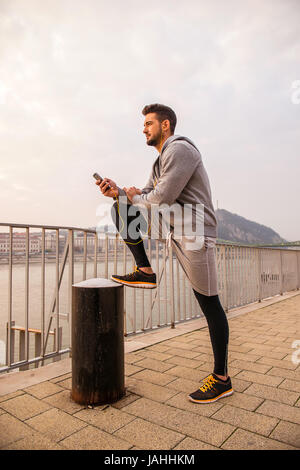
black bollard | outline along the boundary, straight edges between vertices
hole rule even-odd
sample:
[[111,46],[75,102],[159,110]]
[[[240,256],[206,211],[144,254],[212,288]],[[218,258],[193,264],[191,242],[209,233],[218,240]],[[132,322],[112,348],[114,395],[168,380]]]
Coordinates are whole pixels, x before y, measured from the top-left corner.
[[72,383],[71,398],[77,403],[87,405],[108,404],[119,400],[125,393],[124,366],[124,293],[122,285],[106,279],[94,278],[72,285]]

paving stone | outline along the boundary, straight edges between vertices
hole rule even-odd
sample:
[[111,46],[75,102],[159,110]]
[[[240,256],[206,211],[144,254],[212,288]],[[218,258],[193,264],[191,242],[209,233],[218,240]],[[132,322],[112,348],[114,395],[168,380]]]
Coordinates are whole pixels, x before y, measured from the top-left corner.
[[61,391],[61,387],[55,384],[56,383],[51,383],[50,381],[46,381],[26,388],[26,393],[28,393],[33,396],[37,398],[42,399],[48,396],[52,395]]
[[295,381],[300,382],[300,371],[293,371],[286,369],[278,368],[274,367],[269,371],[268,370],[267,375],[281,377],[294,380]]
[[216,421],[206,417],[183,410],[180,410],[165,404],[157,403],[152,400],[142,398],[127,406],[124,410],[129,413],[167,428],[216,446],[219,446],[233,432],[234,427],[228,424],[218,422],[216,427]]
[[206,345],[202,345],[200,346],[196,346],[191,350],[199,354],[205,354],[209,355],[212,354],[212,346],[210,345],[204,346]]
[[283,342],[288,338],[284,337],[278,337],[278,335],[275,337],[270,337],[265,343],[265,344],[274,346],[274,351],[276,351],[280,352],[281,350],[284,352],[288,352],[288,348],[283,348]]
[[8,445],[25,437],[31,435],[32,430],[22,422],[9,414],[5,413],[0,416],[0,448],[3,449],[7,448]]
[[174,450],[219,450],[219,448],[208,444],[193,438],[187,437],[181,441],[178,445],[174,447]]
[[132,421],[134,417],[124,412],[112,407],[108,407],[103,409],[96,407],[93,409],[85,409],[78,412],[73,416],[80,419],[91,425],[92,425],[112,434],[117,430]]
[[173,381],[175,377],[180,377],[197,382],[198,382],[208,375],[206,371],[201,372],[201,371],[187,367],[179,366],[173,366],[173,368],[169,369],[168,374],[173,376]]
[[197,359],[200,355],[198,352],[194,351],[189,351],[176,348],[169,348],[167,352],[170,357],[167,359],[169,359],[173,356],[178,356],[187,358],[192,359]]
[[265,416],[258,415],[256,413],[229,405],[225,405],[218,411],[213,415],[213,419],[219,420],[222,422],[226,422],[240,428],[268,436],[274,428],[278,422],[278,419],[272,418]]
[[266,364],[272,366],[272,367],[276,367],[284,369],[295,370],[297,367],[297,365],[293,364],[291,360],[279,360],[273,359],[266,357],[261,357],[257,362],[262,364]]
[[275,387],[279,385],[283,380],[281,377],[269,376],[269,375],[257,373],[249,371],[241,371],[236,377],[236,378],[248,381],[249,382],[258,383],[260,384],[273,386]]
[[131,377],[128,378],[126,383],[127,385],[128,391],[134,394],[142,396],[148,397],[159,402],[164,402],[177,393],[176,391],[171,389],[140,380],[136,380]]
[[287,444],[271,439],[262,436],[242,429],[237,429],[222,446],[222,449],[231,450],[295,450],[295,448]]
[[51,381],[49,382],[56,383],[57,383],[65,380],[69,378],[71,378],[71,372],[64,374],[59,376],[49,380]]
[[240,393],[236,391],[234,391],[233,395],[226,397],[222,398],[222,400],[220,400],[222,404],[227,404],[236,407],[251,411],[255,411],[259,405],[263,402],[263,399],[255,396],[250,396],[243,394],[245,393]]
[[[146,357],[154,359],[161,361],[163,361],[173,356],[168,352],[166,353],[150,350],[148,350],[148,349],[143,351],[143,357]],[[142,359],[141,357],[140,359]]]
[[169,348],[169,347],[164,344],[158,343],[160,344],[151,345],[153,346],[148,347],[148,350],[159,352],[167,352]]
[[[144,358],[146,356],[142,353],[141,352],[137,353],[129,353],[125,354],[125,363],[128,364],[133,364],[138,361]],[[144,351],[143,349],[142,351]]]
[[141,397],[133,393],[130,393],[127,389],[125,395],[119,400],[116,402],[110,405],[114,407],[114,408],[121,409],[125,406],[140,398]]
[[119,430],[113,435],[130,442],[133,445],[137,446],[143,449],[153,449],[160,450],[158,449],[166,450],[171,449],[183,439],[184,435],[165,428],[153,423],[137,418],[131,423]]
[[[222,400],[214,403],[210,403],[203,406],[203,405],[196,404],[192,402],[188,399],[188,393],[181,392],[176,395],[165,402],[165,404],[184,410],[192,412],[196,414],[209,417],[210,416],[223,406]],[[188,391],[190,393],[196,389]]]
[[4,395],[0,396],[0,403],[16,397],[24,394],[25,392],[23,390],[19,390],[15,392],[14,392]]
[[175,379],[175,377],[166,373],[162,373],[146,369],[134,374],[133,378],[154,384],[163,386],[166,385]]
[[296,392],[299,394],[300,392],[300,382],[286,379],[279,385],[279,389],[280,388]]
[[253,352],[253,347],[249,345],[244,343],[244,345],[240,346],[230,345],[230,341],[229,343],[229,351],[243,353],[248,353],[255,354],[255,352]]
[[170,364],[170,367],[174,367],[172,366],[176,365],[191,368],[195,369],[203,364],[203,361],[199,360],[190,359],[183,357],[178,356],[174,356],[165,362]]
[[74,433],[68,437],[60,441],[60,445],[67,449],[74,450],[126,450],[130,448],[131,444],[122,439],[118,438],[114,435],[111,435],[99,429],[92,426],[86,426],[86,427]]
[[72,378],[68,378],[59,382],[57,382],[57,386],[58,385],[62,388],[64,388],[68,390],[71,390],[72,386]]
[[292,405],[298,400],[299,394],[287,390],[283,390],[278,388],[259,384],[252,384],[244,393],[270,400],[276,401],[290,405]]
[[61,410],[55,409],[51,409],[45,412],[27,420],[26,423],[37,431],[42,433],[52,441],[57,442],[84,427],[88,425],[86,423],[66,413]]
[[284,442],[293,446],[297,448],[300,448],[300,425],[284,421],[280,421],[279,423],[273,431],[270,436],[270,437],[282,442]]
[[282,420],[289,421],[296,424],[300,424],[300,409],[296,408],[295,406],[291,406],[277,402],[268,400],[265,400],[256,411],[256,413],[260,413],[268,416],[272,416],[278,418]]
[[144,367],[139,367],[135,365],[125,363],[125,376],[130,376],[144,369],[142,368]]
[[63,450],[63,447],[56,443],[50,440],[41,434],[37,433],[32,430],[30,434],[24,438],[14,442],[6,446],[6,450]]
[[177,378],[177,379],[167,385],[167,388],[175,390],[179,392],[182,392],[191,393],[199,388],[201,382],[197,382],[182,378]]
[[173,365],[163,361],[159,361],[155,359],[149,358],[145,358],[140,361],[134,364],[137,366],[141,369],[144,368],[159,372],[164,372],[168,370],[173,367]]
[[232,381],[232,385],[234,392],[244,392],[251,384],[251,382],[244,380],[239,379],[239,378],[234,377],[230,380]]
[[[193,344],[195,342],[195,338],[192,336],[188,334],[184,334],[176,337],[176,341],[182,342],[190,344]],[[196,338],[197,341],[199,341],[199,338]]]
[[0,407],[22,421],[39,414],[42,413],[50,408],[50,405],[39,400],[32,396],[27,394],[23,394],[11,399],[1,403]]
[[247,362],[256,362],[261,356],[262,355],[247,354],[241,353],[234,351],[229,351],[228,356],[228,358],[229,362],[230,362],[235,359],[243,360]]
[[[277,360],[281,361],[282,360],[287,360],[285,359],[287,355],[277,351],[272,350],[272,351],[267,352],[263,352],[261,360],[263,358],[273,360]],[[265,363],[267,362],[262,362]]]
[[169,340],[165,342],[166,345],[171,347],[172,348],[181,349],[189,351],[194,349],[192,345],[191,347],[191,344],[180,341],[179,342],[177,338],[176,340]]
[[[260,353],[271,352],[273,348],[273,346],[260,344],[253,342],[246,342],[248,343],[244,343],[244,348],[248,349],[249,353],[251,351],[256,354]],[[240,351],[243,352],[248,352],[246,351]]]
[[71,399],[69,390],[63,390],[53,395],[46,398],[42,400],[47,403],[53,407],[60,409],[70,414],[72,414],[79,411],[80,410],[85,408],[85,406],[77,404]]
[[271,366],[263,364],[260,364],[256,362],[251,362],[234,359],[234,360],[229,362],[229,367],[233,366],[231,367],[237,368],[241,370],[247,370],[260,373],[265,373],[272,368],[271,367]]

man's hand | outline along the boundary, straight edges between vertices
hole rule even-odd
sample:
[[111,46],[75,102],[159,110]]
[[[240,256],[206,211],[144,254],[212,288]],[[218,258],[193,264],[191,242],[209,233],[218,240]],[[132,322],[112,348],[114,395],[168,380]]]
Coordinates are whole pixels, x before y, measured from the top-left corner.
[[142,191],[139,189],[135,187],[130,187],[128,188],[124,187],[123,189],[126,193],[127,196],[131,203],[133,198],[136,194],[142,194]]
[[[114,197],[118,196],[118,189],[116,184],[113,180],[106,178],[104,178],[100,184],[100,180],[96,181],[96,185],[98,185],[100,190],[104,196],[109,197]],[[107,188],[110,186],[110,189]]]

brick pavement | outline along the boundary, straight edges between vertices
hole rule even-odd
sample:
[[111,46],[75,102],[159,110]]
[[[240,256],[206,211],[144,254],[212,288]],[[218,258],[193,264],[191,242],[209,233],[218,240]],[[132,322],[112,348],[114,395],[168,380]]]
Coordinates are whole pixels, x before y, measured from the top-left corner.
[[213,361],[208,331],[206,327],[177,336],[126,354],[126,396],[113,405],[87,408],[70,401],[71,373],[64,374],[0,397],[0,449],[124,449],[164,449],[194,450],[223,449],[244,449],[293,450],[300,448],[300,365],[292,363],[293,342],[300,339],[300,294],[287,299],[230,319],[229,369],[235,393],[210,405],[200,405],[188,401],[187,394],[199,387],[199,381],[211,372]]

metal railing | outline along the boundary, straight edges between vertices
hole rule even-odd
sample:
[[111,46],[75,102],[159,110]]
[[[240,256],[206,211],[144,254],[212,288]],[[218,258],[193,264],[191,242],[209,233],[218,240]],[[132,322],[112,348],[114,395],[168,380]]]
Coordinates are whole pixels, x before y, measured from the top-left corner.
[[[117,234],[99,234],[95,230],[72,227],[12,224],[1,223],[0,226],[9,228],[6,235],[1,234],[5,251],[0,252],[0,341],[5,342],[6,357],[4,365],[0,358],[0,372],[16,369],[23,370],[61,358],[63,354],[71,353],[71,330],[72,284],[95,276],[109,278],[112,273],[124,274],[134,268],[134,261],[126,245]],[[286,292],[300,288],[300,250],[252,247],[239,245],[216,244],[219,295],[225,311]],[[157,289],[153,290],[125,288],[124,316],[125,336],[168,326],[174,328],[177,323],[197,318],[203,315],[184,273],[171,248],[167,253],[166,245],[157,240],[144,239],[148,255],[159,281]],[[40,241],[39,249],[31,252],[30,247],[31,235]],[[15,230],[24,230],[22,234],[13,235]],[[18,247],[23,239],[23,249]],[[5,282],[7,287],[7,298],[5,294]],[[14,243],[17,238],[19,245]]]

